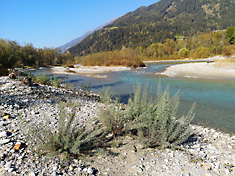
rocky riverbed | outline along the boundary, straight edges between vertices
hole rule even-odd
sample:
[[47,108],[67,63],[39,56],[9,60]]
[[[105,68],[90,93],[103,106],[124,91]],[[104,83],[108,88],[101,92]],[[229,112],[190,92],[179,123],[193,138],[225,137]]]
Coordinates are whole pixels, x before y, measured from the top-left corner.
[[56,128],[58,121],[58,102],[79,102],[79,108],[78,115],[80,124],[92,123],[98,116],[99,107],[104,105],[98,101],[99,96],[80,90],[67,90],[44,85],[28,86],[21,82],[10,79],[7,77],[0,77],[0,175],[84,175],[198,175],[235,175],[235,136],[227,134],[199,126],[191,125],[195,130],[195,135],[191,137],[187,143],[181,145],[179,150],[161,149],[146,149],[137,141],[128,136],[119,138],[119,147],[108,148],[111,152],[107,153],[102,150],[96,154],[82,159],[70,159],[54,157],[40,156],[34,151],[30,144],[33,139],[27,138],[27,134],[32,126],[43,123],[51,128]]

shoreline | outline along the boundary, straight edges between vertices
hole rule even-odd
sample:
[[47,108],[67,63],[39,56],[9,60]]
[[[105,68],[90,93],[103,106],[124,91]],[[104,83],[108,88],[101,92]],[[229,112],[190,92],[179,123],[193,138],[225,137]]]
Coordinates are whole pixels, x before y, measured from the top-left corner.
[[[7,77],[0,77],[0,118],[0,135],[0,154],[0,175],[19,174],[25,173],[27,175],[41,175],[45,174],[52,175],[116,175],[168,175],[231,175],[235,173],[235,136],[208,128],[196,125],[191,125],[194,129],[195,134],[189,142],[181,145],[179,150],[162,149],[156,148],[155,149],[145,148],[137,141],[131,137],[118,138],[121,144],[118,148],[108,148],[111,152],[120,154],[115,156],[101,153],[90,157],[90,162],[86,157],[84,161],[75,159],[65,163],[56,157],[48,158],[45,156],[39,156],[27,145],[31,143],[31,139],[26,138],[25,134],[33,124],[38,124],[42,123],[50,126],[53,130],[58,122],[57,114],[58,112],[58,104],[60,101],[73,100],[81,103],[77,115],[80,124],[84,124],[94,122],[98,114],[99,107],[106,106],[97,101],[94,96],[99,96],[92,93],[85,93],[81,90],[77,90],[75,93],[69,90],[45,85],[40,85],[36,87],[30,87],[18,81],[12,80]],[[21,143],[23,147],[16,151],[12,148],[17,144]],[[3,113],[8,114],[10,115],[3,115]],[[132,151],[135,147],[135,152]],[[94,171],[99,172],[95,174]]]
[[185,64],[180,64],[171,66],[167,68],[166,69],[166,70],[162,72],[156,73],[158,75],[162,75],[172,77],[180,77],[197,78],[216,79],[228,79],[235,80],[235,68],[231,67],[221,66],[216,65],[216,63],[183,63]]

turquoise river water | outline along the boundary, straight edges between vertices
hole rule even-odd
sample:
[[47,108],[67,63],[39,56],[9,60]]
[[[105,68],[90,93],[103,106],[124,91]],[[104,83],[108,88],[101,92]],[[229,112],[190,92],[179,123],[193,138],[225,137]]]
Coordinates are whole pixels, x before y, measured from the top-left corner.
[[[153,96],[155,95],[158,87],[159,79],[161,82],[161,86],[163,90],[169,85],[171,95],[174,95],[180,89],[180,98],[181,102],[178,111],[178,115],[187,114],[194,102],[196,103],[195,116],[193,123],[221,130],[222,131],[235,134],[235,79],[226,80],[206,79],[170,77],[159,77],[154,73],[163,71],[167,67],[174,64],[172,63],[166,63],[164,64],[149,64],[147,68],[128,71],[105,73],[108,77],[102,79],[82,76],[80,75],[57,75],[58,77],[68,81],[75,87],[79,88],[83,85],[90,85],[90,90],[96,93],[99,93],[103,91],[105,87],[109,86],[113,92],[114,92],[120,97],[121,101],[125,103],[129,97],[137,83],[144,85],[148,84],[148,88],[152,87]],[[49,67],[49,69],[37,70],[37,74],[45,73],[51,75]]]

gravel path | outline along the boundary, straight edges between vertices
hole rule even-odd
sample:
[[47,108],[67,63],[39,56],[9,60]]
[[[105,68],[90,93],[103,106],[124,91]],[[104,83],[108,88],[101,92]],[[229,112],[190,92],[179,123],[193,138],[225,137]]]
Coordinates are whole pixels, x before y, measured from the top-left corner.
[[30,125],[42,123],[47,125],[52,128],[56,127],[58,123],[57,115],[58,113],[58,103],[62,101],[80,102],[77,114],[80,124],[92,123],[98,116],[98,108],[105,105],[99,103],[97,95],[79,90],[74,91],[42,85],[29,87],[18,81],[11,80],[7,77],[0,77],[0,175],[83,175],[197,175],[207,176],[212,175],[235,175],[235,136],[231,136],[214,130],[195,125],[191,126],[195,129],[195,135],[191,138],[189,142],[180,146],[180,150],[158,149],[144,149],[141,144],[130,137],[119,137],[120,147],[116,148],[108,148],[113,154],[108,154],[101,149],[96,155],[79,160],[76,159],[70,160],[53,157],[39,156],[29,147],[32,139],[26,138],[26,134],[30,129]]

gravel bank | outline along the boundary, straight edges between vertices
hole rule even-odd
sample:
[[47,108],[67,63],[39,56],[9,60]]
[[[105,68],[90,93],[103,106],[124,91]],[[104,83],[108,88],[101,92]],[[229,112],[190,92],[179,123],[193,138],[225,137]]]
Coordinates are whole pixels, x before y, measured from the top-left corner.
[[164,72],[160,73],[155,73],[158,74],[170,76],[176,77],[174,76],[185,77],[203,78],[216,79],[235,79],[235,70],[234,68],[226,67],[220,67],[215,65],[217,64],[213,63],[186,63],[188,64],[183,64],[175,65],[168,67]]
[[68,68],[60,67],[56,66],[58,67],[51,67],[51,69],[53,73],[62,74],[92,74],[103,73],[110,72],[114,72],[130,70],[132,69],[130,67],[118,66],[80,66],[76,68]]
[[40,123],[46,124],[52,128],[55,128],[58,122],[57,116],[58,112],[58,103],[62,101],[80,101],[78,116],[81,124],[91,123],[98,115],[98,108],[103,105],[96,100],[98,96],[91,93],[78,90],[74,91],[42,85],[30,87],[19,82],[12,80],[7,77],[0,77],[0,171],[0,175],[82,175],[192,175],[235,175],[235,136],[231,136],[211,129],[204,128],[200,126],[192,126],[195,130],[195,134],[188,143],[182,145],[180,150],[158,149],[144,149],[141,144],[134,140],[130,137],[120,138],[120,148],[109,148],[114,153],[118,155],[105,154],[101,152],[94,156],[89,157],[83,160],[79,160],[75,159],[71,160],[61,159],[55,157],[51,158],[44,156],[39,156],[33,152],[29,145],[32,139],[27,139],[26,134],[29,129],[31,124]]

